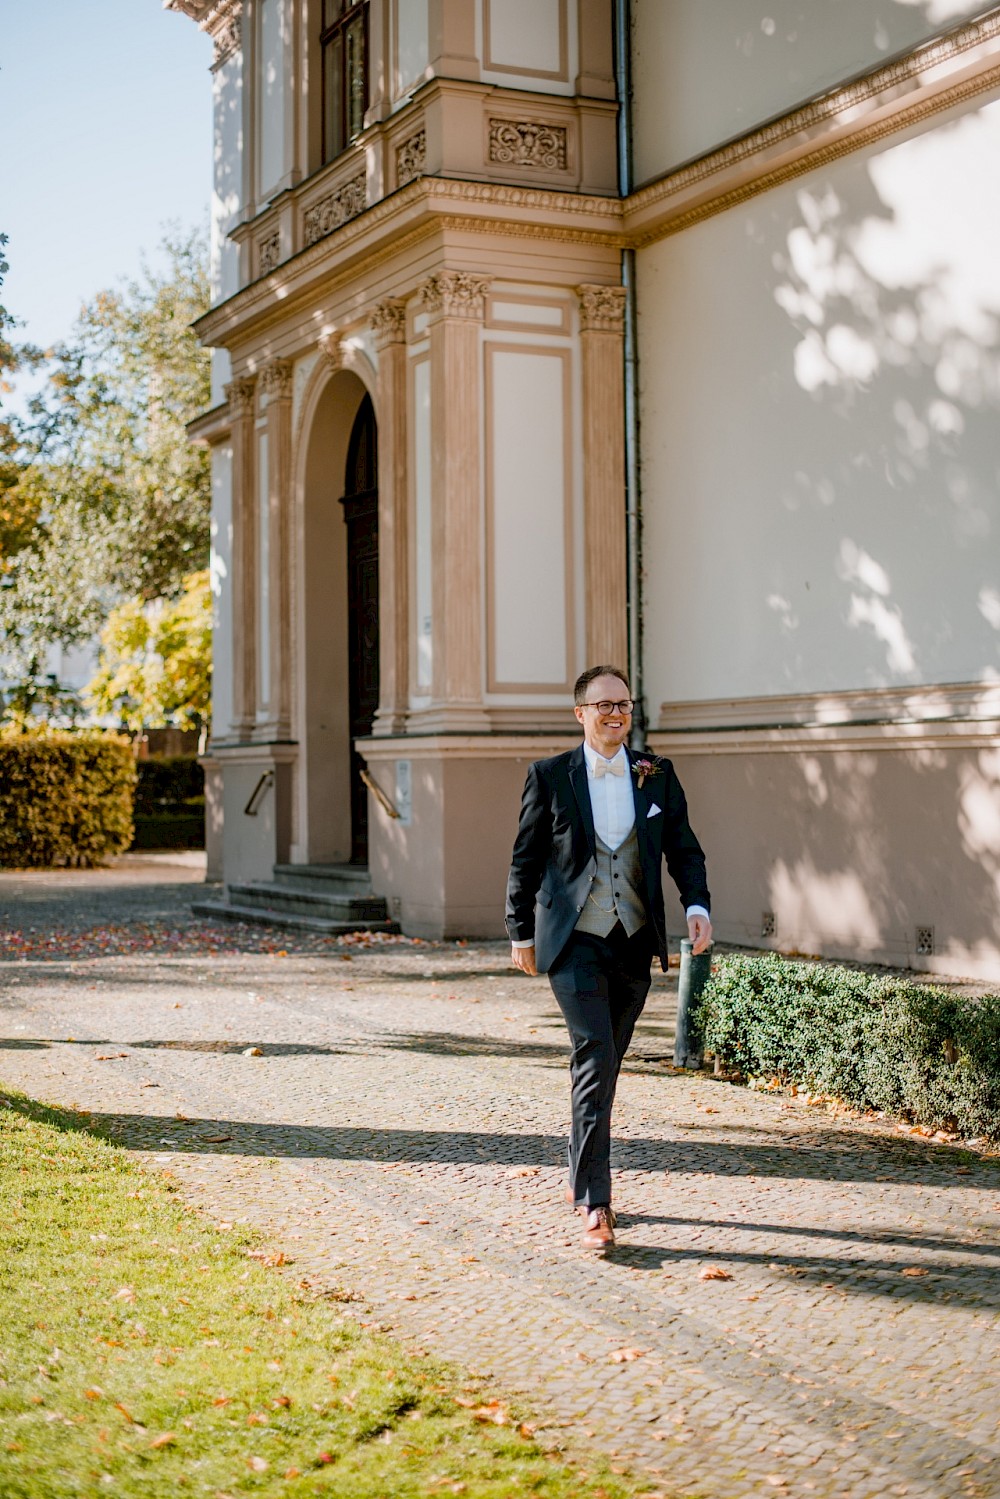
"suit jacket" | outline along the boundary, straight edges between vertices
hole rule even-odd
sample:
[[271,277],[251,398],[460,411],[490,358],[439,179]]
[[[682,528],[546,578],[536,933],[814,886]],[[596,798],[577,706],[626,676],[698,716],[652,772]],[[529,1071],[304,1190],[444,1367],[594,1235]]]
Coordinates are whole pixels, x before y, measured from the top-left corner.
[[[548,972],[570,937],[587,897],[596,867],[595,834],[586,763],[582,742],[575,750],[533,763],[528,770],[507,888],[506,921],[511,941],[534,940],[537,971]],[[695,903],[710,909],[703,851],[689,824],[685,797],[670,760],[646,754],[658,770],[639,787],[637,773],[631,772],[637,833],[648,919],[653,929],[662,969],[667,970],[666,926],[661,879],[661,859],[665,859],[685,909]],[[627,750],[630,772],[637,757]],[[662,811],[648,815],[655,804]]]

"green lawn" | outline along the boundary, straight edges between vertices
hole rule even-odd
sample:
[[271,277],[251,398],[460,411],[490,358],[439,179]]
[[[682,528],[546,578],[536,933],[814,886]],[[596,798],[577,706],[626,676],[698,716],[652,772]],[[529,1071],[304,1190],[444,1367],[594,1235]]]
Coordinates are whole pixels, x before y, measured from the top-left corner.
[[0,1493],[4,1499],[58,1499],[104,1495],[173,1499],[173,1495],[336,1495],[338,1499],[404,1499],[408,1496],[463,1494],[469,1499],[538,1495],[551,1499],[632,1499],[649,1488],[592,1462],[586,1472],[537,1446],[529,1423],[456,1371],[407,1354],[397,1342],[359,1328],[334,1299],[297,1285],[295,1271],[267,1265],[265,1247],[240,1228],[223,1229],[183,1204],[170,1182],[133,1162],[126,1152],[85,1131],[79,1115],[38,1105],[8,1090],[0,1095],[0,1219],[4,1226],[0,1274]]

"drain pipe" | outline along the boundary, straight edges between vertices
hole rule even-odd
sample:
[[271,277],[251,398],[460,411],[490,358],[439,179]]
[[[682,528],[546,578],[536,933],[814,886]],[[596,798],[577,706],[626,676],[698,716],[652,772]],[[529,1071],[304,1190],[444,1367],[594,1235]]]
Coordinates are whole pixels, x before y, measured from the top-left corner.
[[[644,693],[642,647],[642,537],[639,468],[640,419],[639,415],[635,251],[627,248],[622,251],[622,282],[625,292],[624,325],[625,485],[626,511],[628,666],[635,705],[631,742],[632,749],[646,749],[647,718]],[[630,0],[614,0],[614,37],[616,89],[619,100],[617,142],[619,189],[622,199],[633,191],[633,164],[630,49]]]

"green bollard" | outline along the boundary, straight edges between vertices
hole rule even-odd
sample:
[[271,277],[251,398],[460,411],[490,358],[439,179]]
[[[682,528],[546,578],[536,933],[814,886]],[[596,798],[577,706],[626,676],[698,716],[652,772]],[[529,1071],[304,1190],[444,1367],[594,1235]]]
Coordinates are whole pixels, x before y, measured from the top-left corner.
[[681,957],[678,987],[678,1001],[673,1062],[675,1066],[696,1069],[701,1067],[703,1059],[703,1047],[701,1038],[694,1034],[693,1014],[711,970],[712,946],[697,956],[693,955],[691,939],[683,939],[681,943]]

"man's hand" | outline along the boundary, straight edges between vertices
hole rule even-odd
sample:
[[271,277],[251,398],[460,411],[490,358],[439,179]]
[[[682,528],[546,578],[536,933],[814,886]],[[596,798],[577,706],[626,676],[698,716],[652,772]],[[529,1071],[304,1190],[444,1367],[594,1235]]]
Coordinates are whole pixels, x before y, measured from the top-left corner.
[[528,976],[537,976],[538,971],[535,960],[535,949],[533,945],[528,947],[511,947],[511,963]]
[[712,925],[708,917],[696,914],[687,918],[688,932],[693,945],[692,949],[693,955],[698,955],[707,950],[712,941]]

